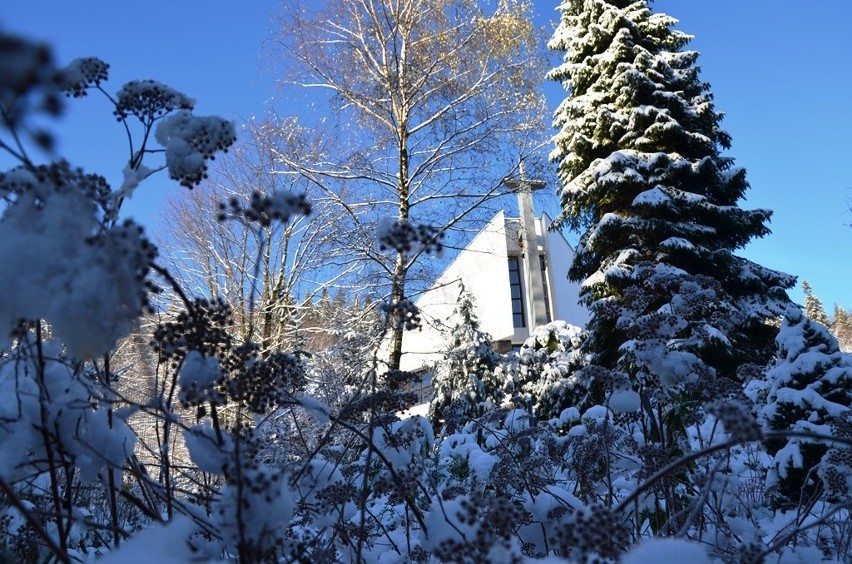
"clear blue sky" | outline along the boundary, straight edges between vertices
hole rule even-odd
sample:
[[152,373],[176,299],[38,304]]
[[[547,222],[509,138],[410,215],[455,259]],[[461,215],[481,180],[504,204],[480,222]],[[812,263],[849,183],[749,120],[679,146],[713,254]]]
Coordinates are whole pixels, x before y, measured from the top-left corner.
[[[847,28],[852,18],[852,1],[826,0],[811,4],[790,0],[656,0],[654,8],[680,19],[679,29],[696,36],[691,47],[701,53],[702,78],[711,84],[718,108],[727,115],[724,125],[733,137],[732,157],[747,169],[752,188],[741,206],[773,209],[772,235],[749,245],[742,254],[758,263],[808,279],[829,310],[835,302],[852,308],[852,213],[846,209],[852,197],[852,103],[852,35]],[[4,0],[0,5],[0,26],[51,43],[60,64],[79,56],[97,56],[111,64],[111,92],[130,79],[155,78],[197,99],[196,113],[221,115],[240,122],[254,115],[262,116],[270,104],[283,114],[299,111],[295,103],[280,96],[275,87],[274,64],[264,43],[273,35],[275,0],[149,0],[141,3],[122,0]],[[72,101],[60,132],[60,152],[70,160],[117,183],[127,154],[122,133],[99,98]],[[179,188],[162,175],[143,184],[127,211],[153,231],[165,194]],[[535,0],[541,23],[555,22],[557,0]],[[554,105],[562,94],[552,85],[547,94]],[[790,295],[801,302],[798,288]],[[9,162],[0,156],[0,167]]]

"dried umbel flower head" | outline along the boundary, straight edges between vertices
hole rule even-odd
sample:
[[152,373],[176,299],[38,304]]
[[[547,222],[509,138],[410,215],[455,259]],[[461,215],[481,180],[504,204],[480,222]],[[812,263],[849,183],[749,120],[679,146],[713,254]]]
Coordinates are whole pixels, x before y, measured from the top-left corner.
[[414,250],[421,250],[428,253],[433,252],[439,253],[443,248],[442,240],[445,233],[439,228],[426,224],[414,224],[408,221],[388,220],[380,224],[378,236],[381,251],[392,249],[399,253],[410,253]]
[[219,203],[218,221],[223,221],[231,219],[249,223],[255,223],[267,228],[275,221],[286,223],[294,216],[311,214],[311,207],[304,193],[292,193],[278,190],[269,195],[254,191],[247,202],[242,201],[234,196],[228,203]]
[[733,439],[743,443],[762,439],[763,434],[761,428],[758,422],[747,406],[739,400],[720,400],[709,405],[708,410],[717,417],[722,424],[725,430]]
[[293,402],[295,393],[304,387],[307,380],[305,364],[298,354],[291,354],[277,351],[261,359],[256,346],[248,344],[236,348],[226,361],[226,366],[231,365],[225,384],[226,391],[231,399],[245,404],[254,413],[264,413],[287,402]]
[[401,328],[408,331],[419,329],[421,321],[420,312],[416,305],[408,299],[404,298],[394,303],[385,302],[380,305],[380,309],[387,314],[396,328]]
[[0,174],[0,195],[11,202],[20,198],[31,191],[33,202],[42,208],[44,201],[54,193],[76,192],[96,204],[106,216],[112,217],[115,204],[111,189],[105,178],[99,175],[84,172],[82,168],[71,166],[67,161],[59,161],[45,165],[39,165],[33,168],[20,166]]
[[152,346],[159,355],[160,361],[170,362],[175,370],[189,351],[194,350],[205,356],[214,356],[222,359],[233,344],[229,331],[233,324],[232,309],[220,298],[209,300],[200,298],[193,301],[186,311],[180,312],[174,320],[159,324],[154,333]]
[[109,65],[100,59],[93,57],[77,58],[58,73],[57,82],[61,90],[65,92],[67,97],[85,97],[89,88],[100,86],[100,82],[107,81]]
[[570,557],[574,561],[586,563],[605,561],[617,561],[621,555],[630,546],[631,532],[621,515],[606,507],[597,505],[579,510],[570,517],[567,523],[560,528],[557,534],[560,554],[565,557]]
[[50,115],[58,115],[62,109],[61,98],[55,79],[55,69],[50,49],[45,45],[33,42],[23,38],[0,32],[0,104],[4,109],[2,127],[15,128],[18,123],[34,112],[44,112]]
[[119,121],[133,115],[146,124],[151,124],[157,119],[175,110],[192,110],[195,102],[184,94],[157,81],[151,80],[135,80],[129,82],[122,87],[117,94],[117,103],[113,113]]
[[225,152],[236,140],[236,131],[233,123],[217,116],[195,116],[188,111],[182,110],[162,120],[156,130],[156,141],[166,149],[166,163],[170,178],[179,181],[182,186],[192,188],[207,177],[207,161],[215,159],[215,152],[221,151]]

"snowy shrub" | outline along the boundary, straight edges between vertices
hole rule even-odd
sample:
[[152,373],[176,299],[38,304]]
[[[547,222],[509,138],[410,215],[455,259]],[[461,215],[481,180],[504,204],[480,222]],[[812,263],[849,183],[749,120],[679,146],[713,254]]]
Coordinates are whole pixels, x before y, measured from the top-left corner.
[[[758,408],[758,417],[766,430],[832,435],[831,422],[841,421],[852,405],[852,356],[839,350],[838,343],[823,325],[808,318],[798,308],[790,307],[785,314],[777,340],[778,354],[762,378],[753,380],[746,385],[746,392]],[[777,503],[785,507],[800,504],[803,493],[812,492],[819,482],[814,470],[827,449],[825,445],[800,436],[767,441],[767,450],[774,458],[767,485],[778,489]]]
[[426,523],[428,534],[423,540],[423,546],[433,557],[446,562],[510,562],[521,557],[523,548],[519,543],[516,533],[518,528],[529,523],[528,514],[520,503],[504,498],[481,494],[473,494],[437,504],[427,517]]
[[554,321],[545,325],[535,328],[532,335],[525,341],[518,353],[505,355],[495,369],[495,378],[503,383],[507,393],[517,398],[530,408],[537,418],[546,419],[557,416],[566,408],[577,404],[584,394],[584,388],[576,374],[583,362],[580,348],[585,336],[582,329],[562,321]]

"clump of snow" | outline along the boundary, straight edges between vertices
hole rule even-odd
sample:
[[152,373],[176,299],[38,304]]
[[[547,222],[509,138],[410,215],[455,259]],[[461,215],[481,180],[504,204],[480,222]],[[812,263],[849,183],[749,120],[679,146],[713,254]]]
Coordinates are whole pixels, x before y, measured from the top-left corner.
[[141,182],[151,175],[155,171],[141,164],[134,169],[128,164],[123,170],[123,181],[121,186],[115,193],[115,198],[130,198],[135,190]]
[[504,427],[512,432],[519,432],[529,428],[530,426],[530,416],[524,409],[515,409],[510,411],[509,411],[504,420]]
[[708,370],[702,360],[694,354],[687,351],[669,350],[664,343],[656,341],[646,341],[638,348],[634,349],[635,358],[645,367],[648,372],[657,376],[662,384],[670,387],[695,382],[702,370]]
[[[11,482],[35,470],[30,465],[48,459],[47,449],[58,449],[73,460],[84,483],[93,483],[105,466],[120,467],[133,450],[135,435],[125,421],[114,412],[110,418],[107,404],[94,407],[90,401],[90,391],[85,376],[57,359],[61,357],[58,344],[54,342],[44,342],[41,349],[48,360],[39,368],[37,360],[25,352],[3,360],[0,367],[0,417],[5,423],[0,428],[0,475]],[[55,434],[54,440],[46,444],[40,431],[43,427]],[[22,345],[22,351],[32,351],[35,344],[27,340]],[[40,403],[41,396],[51,399],[44,407]],[[36,380],[41,373],[41,381]]]
[[232,440],[228,435],[217,434],[209,421],[191,427],[182,433],[192,461],[201,471],[216,474],[221,473],[230,461],[230,452],[232,445]]
[[642,192],[635,197],[632,203],[632,207],[645,206],[657,206],[668,205],[671,201],[671,197],[663,191],[659,185],[649,190]]
[[588,420],[596,422],[601,423],[609,419],[609,412],[605,406],[598,405],[594,405],[586,410],[583,414],[582,417],[583,420]]
[[376,429],[374,440],[376,447],[381,450],[391,466],[395,469],[403,468],[431,448],[434,443],[434,435],[431,424],[428,419],[420,416],[414,416],[393,423],[387,427]]
[[142,236],[140,230],[130,223],[99,233],[95,206],[82,190],[58,189],[41,183],[32,189],[21,192],[0,218],[0,285],[4,290],[4,299],[0,301],[0,324],[7,330],[20,319],[45,319],[50,321],[56,334],[74,354],[82,358],[91,358],[110,350],[118,338],[126,334],[141,311],[146,297],[143,273],[154,250]]
[[77,97],[85,96],[89,87],[93,86],[97,87],[102,82],[108,80],[108,73],[109,65],[100,59],[94,57],[76,58],[59,72],[57,79],[60,88],[70,96]]
[[207,160],[212,159],[217,151],[225,150],[236,141],[236,131],[233,123],[217,116],[196,116],[184,109],[164,118],[156,128],[156,140],[166,149],[166,164],[171,178],[190,188],[200,183],[207,175]]
[[778,474],[781,479],[786,479],[790,468],[803,468],[803,459],[800,445],[796,442],[790,441],[775,454],[775,461],[778,466]]
[[149,564],[153,562],[160,564],[182,564],[196,560],[198,556],[196,552],[191,549],[187,542],[189,535],[196,531],[197,527],[189,517],[178,516],[169,523],[164,525],[154,524],[134,534],[131,539],[123,542],[120,549],[110,553],[97,561],[106,564]]
[[662,538],[648,540],[637,545],[622,558],[622,564],[653,564],[672,563],[695,564],[713,564],[711,560],[704,549],[699,543],[675,538]]
[[191,350],[184,357],[178,376],[178,383],[180,387],[179,400],[185,405],[198,405],[207,401],[217,401],[221,399],[220,394],[213,388],[222,377],[219,361],[215,357],[207,356],[196,350]]
[[319,423],[324,424],[328,422],[330,410],[329,407],[313,397],[304,394],[298,397],[298,404]]
[[465,518],[466,508],[471,503],[465,496],[447,501],[439,505],[435,504],[426,516],[426,530],[423,536],[422,545],[426,550],[435,551],[441,544],[453,542],[464,543],[466,538],[473,538],[476,528],[476,522]]
[[298,497],[289,485],[287,475],[274,468],[261,464],[244,466],[239,477],[240,483],[229,483],[215,496],[212,504],[213,514],[213,523],[222,539],[234,550],[238,543],[248,544],[259,551],[266,551],[279,544],[293,515]]
[[560,414],[558,418],[552,420],[553,424],[558,427],[573,423],[580,420],[580,412],[574,405],[563,410]]
[[608,405],[612,411],[621,413],[636,412],[640,410],[641,406],[641,399],[639,394],[632,390],[615,390],[610,396]]
[[660,247],[665,248],[676,248],[691,249],[695,246],[689,241],[683,238],[679,237],[670,237],[660,243]]

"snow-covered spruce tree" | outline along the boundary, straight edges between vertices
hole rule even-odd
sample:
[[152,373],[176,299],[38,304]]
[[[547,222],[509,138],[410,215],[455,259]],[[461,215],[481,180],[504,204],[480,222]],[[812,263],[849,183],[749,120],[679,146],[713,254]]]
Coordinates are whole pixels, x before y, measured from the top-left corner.
[[502,392],[496,385],[493,372],[500,358],[492,346],[491,336],[479,329],[479,321],[475,313],[473,297],[462,285],[457,305],[453,313],[453,322],[448,349],[443,360],[436,365],[433,378],[434,396],[430,406],[430,418],[435,426],[451,433],[466,422],[481,415],[494,406]]
[[672,28],[677,21],[666,15],[652,13],[646,0],[566,0],[561,4],[562,20],[548,46],[566,53],[562,64],[550,72],[550,78],[561,81],[570,93],[555,112],[555,150],[550,154],[562,181],[562,223],[583,231],[569,277],[583,283],[582,299],[592,312],[585,349],[603,377],[592,376],[592,400],[602,403],[607,386],[637,387],[647,412],[677,398],[680,405],[719,395],[708,381],[736,377],[737,367],[747,361],[761,363],[770,359],[776,328],[766,321],[780,315],[789,301],[785,290],[793,285],[795,278],[765,268],[733,254],[752,238],[767,235],[770,210],[741,210],[737,204],[747,188],[745,172],[720,152],[730,146],[730,136],[719,126],[723,115],[715,111],[708,85],[698,79],[697,52],[682,50],[691,37]]
[[531,411],[537,420],[545,420],[558,417],[565,407],[575,405],[585,392],[579,384],[576,374],[582,364],[581,345],[585,336],[583,329],[558,320],[535,328],[533,333],[525,342],[517,354],[504,355],[495,370],[496,378],[507,392],[511,392],[516,401]]
[[835,303],[833,317],[831,321],[830,328],[832,335],[837,339],[841,350],[845,352],[852,352],[852,312]]
[[830,325],[830,321],[826,313],[823,305],[820,299],[814,294],[811,286],[806,279],[801,283],[804,296],[804,305],[803,303],[804,314],[811,319],[828,327]]
[[[831,423],[852,407],[852,355],[840,351],[836,340],[824,325],[808,317],[798,308],[791,306],[786,310],[777,339],[777,355],[763,379],[754,379],[746,386],[746,393],[758,407],[758,416],[766,430],[810,432],[832,436]],[[827,450],[827,446],[799,437],[787,439],[775,439],[767,441],[767,451],[775,457],[768,478],[768,486],[777,486],[777,495],[774,502],[782,506],[795,506],[804,501],[813,493],[820,480],[813,470]]]

